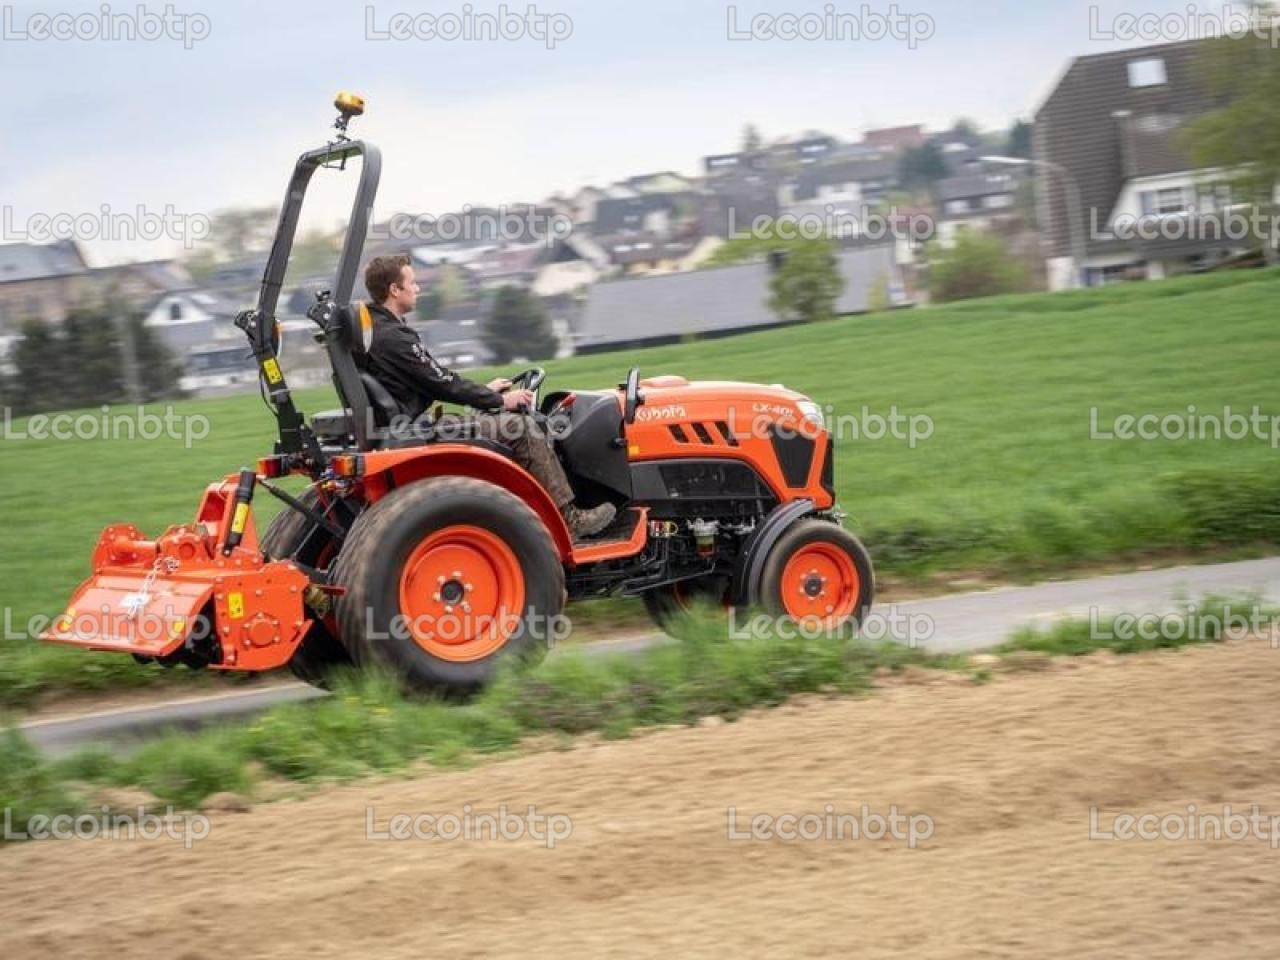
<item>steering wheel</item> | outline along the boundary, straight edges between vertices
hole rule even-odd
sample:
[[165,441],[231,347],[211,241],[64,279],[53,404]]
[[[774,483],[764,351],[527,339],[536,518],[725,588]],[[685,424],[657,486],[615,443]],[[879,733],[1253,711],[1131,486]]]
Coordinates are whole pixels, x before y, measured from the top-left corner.
[[533,398],[530,408],[530,412],[538,411],[538,392],[546,377],[546,369],[539,367],[531,367],[511,377],[512,388],[529,390],[533,394]]
[[632,424],[635,420],[637,408],[644,404],[644,395],[639,391],[640,371],[638,367],[633,367],[629,371],[624,387],[625,391],[624,420],[625,424]]

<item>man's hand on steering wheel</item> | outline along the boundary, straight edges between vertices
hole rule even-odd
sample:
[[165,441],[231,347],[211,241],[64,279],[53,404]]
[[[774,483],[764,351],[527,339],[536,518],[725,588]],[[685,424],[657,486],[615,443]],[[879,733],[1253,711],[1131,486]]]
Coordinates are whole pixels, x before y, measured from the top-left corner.
[[532,410],[534,402],[534,395],[531,391],[524,389],[509,390],[502,395],[504,410],[514,412],[527,412]]
[[503,393],[510,389],[513,384],[513,380],[506,378],[498,378],[487,384],[488,388],[496,392]]

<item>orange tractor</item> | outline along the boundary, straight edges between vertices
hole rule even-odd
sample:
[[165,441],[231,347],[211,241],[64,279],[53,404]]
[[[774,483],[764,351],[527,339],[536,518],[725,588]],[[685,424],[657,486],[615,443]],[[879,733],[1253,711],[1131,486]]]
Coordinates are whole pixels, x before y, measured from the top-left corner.
[[[349,306],[381,168],[376,147],[346,137],[347,123],[364,109],[359,98],[340,95],[337,138],[300,156],[289,185],[256,305],[235,320],[248,336],[280,434],[272,456],[207,487],[193,521],[150,539],[131,525],[108,526],[93,552],[92,574],[42,639],[129,654],[145,662],[253,672],[288,666],[302,679],[319,685],[332,667],[381,665],[396,672],[409,689],[462,695],[485,685],[503,660],[536,657],[563,627],[565,602],[609,596],[640,597],[658,624],[669,631],[694,600],[739,607],[761,606],[770,613],[830,627],[861,620],[873,602],[873,571],[864,546],[840,526],[834,498],[832,442],[816,403],[781,386],[689,381],[673,375],[642,379],[634,368],[616,390],[550,392],[528,414],[543,422],[582,506],[613,502],[618,517],[604,533],[576,543],[550,496],[500,442],[443,431],[430,419],[406,422],[385,389],[362,368],[363,310]],[[329,357],[342,409],[305,418],[295,405],[281,366],[275,311],[307,186],[318,169],[342,169],[359,157],[359,180],[332,292],[320,292],[309,314]],[[260,537],[253,516],[254,497],[264,491],[286,506]],[[513,379],[539,396],[545,372],[533,367]],[[276,481],[302,475],[310,484],[296,496]]]

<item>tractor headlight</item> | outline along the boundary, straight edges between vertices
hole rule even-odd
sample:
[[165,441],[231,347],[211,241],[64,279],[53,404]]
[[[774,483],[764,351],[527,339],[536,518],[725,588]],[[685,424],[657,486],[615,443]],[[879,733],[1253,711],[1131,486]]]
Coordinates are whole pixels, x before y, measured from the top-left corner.
[[820,406],[815,402],[808,400],[797,401],[797,407],[798,407],[804,420],[809,422],[819,429],[825,429],[825,420],[823,412]]

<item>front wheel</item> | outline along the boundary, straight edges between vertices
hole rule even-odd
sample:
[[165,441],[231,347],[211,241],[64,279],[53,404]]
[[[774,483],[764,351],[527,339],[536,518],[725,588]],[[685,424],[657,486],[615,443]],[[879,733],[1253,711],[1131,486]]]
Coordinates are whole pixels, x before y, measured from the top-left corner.
[[451,477],[424,480],[394,491],[369,509],[357,521],[338,560],[334,580],[348,589],[337,601],[337,616],[344,642],[360,666],[381,665],[394,671],[410,690],[464,697],[492,681],[501,660],[528,660],[542,654],[558,626],[564,598],[563,568],[545,525],[523,501],[495,485],[468,478]]
[[874,595],[874,575],[869,553],[857,538],[834,523],[816,519],[803,519],[794,524],[784,532],[767,557],[760,584],[760,600],[772,616],[786,617],[798,623],[835,629],[851,621],[859,625],[870,610]]

